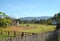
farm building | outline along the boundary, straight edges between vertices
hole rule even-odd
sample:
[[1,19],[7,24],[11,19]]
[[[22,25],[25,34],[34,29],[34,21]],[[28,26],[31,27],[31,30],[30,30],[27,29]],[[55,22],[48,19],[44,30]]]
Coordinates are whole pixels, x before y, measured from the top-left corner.
[[55,25],[57,25],[57,21],[55,20],[53,20],[52,24]]
[[18,20],[17,22],[14,18],[14,20],[12,20],[11,25],[19,25],[20,24]]

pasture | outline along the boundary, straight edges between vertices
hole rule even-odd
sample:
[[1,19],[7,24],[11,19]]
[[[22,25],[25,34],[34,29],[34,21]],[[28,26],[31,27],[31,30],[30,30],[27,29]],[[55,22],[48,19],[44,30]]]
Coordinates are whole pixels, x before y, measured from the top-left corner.
[[[56,26],[51,25],[47,25],[37,24],[21,24],[17,26],[11,26],[4,28],[0,28],[0,39],[1,39],[5,38],[3,37],[8,38],[8,33],[6,32],[10,32],[10,36],[14,36],[14,31],[16,31],[16,34],[19,35],[20,33],[18,32],[22,32],[35,33],[40,33],[45,32],[54,31],[56,27]],[[1,34],[2,34],[2,35],[1,36]]]

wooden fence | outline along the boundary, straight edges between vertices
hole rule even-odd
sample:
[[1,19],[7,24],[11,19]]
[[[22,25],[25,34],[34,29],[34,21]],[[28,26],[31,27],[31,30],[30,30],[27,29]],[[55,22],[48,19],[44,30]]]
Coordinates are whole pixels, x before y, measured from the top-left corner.
[[[57,41],[57,39],[60,35],[60,30],[56,30],[56,31],[47,32],[39,33],[34,33],[22,32],[18,32],[21,34],[18,34],[15,30],[14,32],[14,36],[11,36],[9,31],[8,33],[7,31],[8,38],[4,37],[3,39],[0,39],[0,41]],[[1,34],[3,34],[2,31]]]

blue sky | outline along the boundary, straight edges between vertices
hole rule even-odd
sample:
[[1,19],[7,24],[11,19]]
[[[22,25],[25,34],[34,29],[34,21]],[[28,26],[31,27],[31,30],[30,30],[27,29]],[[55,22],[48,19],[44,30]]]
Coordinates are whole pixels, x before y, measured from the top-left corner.
[[57,13],[60,12],[60,0],[0,0],[0,11],[4,12],[8,15],[16,18],[23,17],[32,17],[45,16],[52,16]]

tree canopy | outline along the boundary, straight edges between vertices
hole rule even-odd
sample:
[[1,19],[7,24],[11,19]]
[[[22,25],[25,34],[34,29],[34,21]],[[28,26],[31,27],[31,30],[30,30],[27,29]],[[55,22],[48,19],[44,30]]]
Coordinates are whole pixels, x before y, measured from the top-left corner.
[[60,23],[60,12],[54,15],[54,19],[58,22],[59,25]]
[[11,22],[10,16],[9,18],[4,12],[0,12],[0,27],[4,27],[10,24]]

